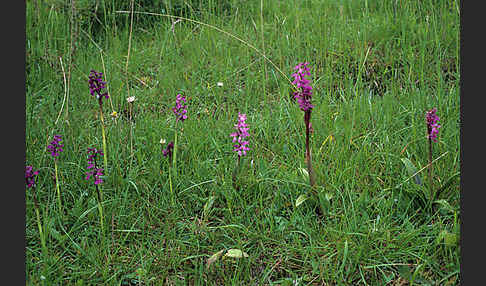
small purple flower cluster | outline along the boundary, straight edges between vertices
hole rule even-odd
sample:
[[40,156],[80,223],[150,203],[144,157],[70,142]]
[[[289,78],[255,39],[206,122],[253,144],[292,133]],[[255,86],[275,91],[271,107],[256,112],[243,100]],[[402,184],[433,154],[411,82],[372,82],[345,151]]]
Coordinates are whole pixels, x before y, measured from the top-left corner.
[[300,63],[293,68],[298,71],[294,73],[293,72],[292,77],[294,77],[294,81],[292,83],[297,86],[300,90],[293,93],[295,99],[297,99],[299,106],[302,111],[310,111],[314,107],[311,103],[312,95],[312,87],[309,85],[310,81],[304,77],[306,76],[310,76],[310,69],[306,66],[310,63]]
[[172,109],[174,113],[176,116],[176,121],[183,121],[188,118],[187,117],[186,112],[187,114],[187,107],[186,105],[182,105],[181,102],[187,103],[186,102],[186,98],[180,94],[178,94],[176,98],[176,106]]
[[[93,176],[95,181],[94,182],[95,186],[103,182],[103,180],[99,177],[103,176],[103,169],[101,168],[97,168],[96,165],[96,161],[97,155],[103,156],[103,152],[94,148],[88,148],[88,168],[87,166],[88,171],[86,173],[86,180],[88,180]],[[93,170],[88,170],[91,169]]]
[[95,95],[97,99],[101,102],[102,97],[105,97],[107,100],[109,97],[108,92],[106,92],[102,93],[104,88],[106,87],[106,82],[102,81],[102,77],[103,73],[102,72],[98,72],[94,70],[91,70],[89,77],[89,87],[91,95]]
[[437,110],[438,109],[434,108],[432,109],[426,113],[426,118],[428,133],[428,138],[434,141],[435,142],[437,142],[438,129],[442,126],[438,124],[439,118],[436,114]]
[[163,156],[165,157],[169,156],[170,158],[172,155],[172,150],[174,146],[174,144],[171,140],[171,142],[169,142],[166,148],[162,150]]
[[39,174],[39,172],[38,170],[34,171],[32,166],[26,166],[25,169],[25,176],[27,187],[30,188],[34,186],[35,184],[35,176]]
[[233,137],[233,142],[237,142],[239,143],[234,145],[234,150],[238,155],[240,157],[246,155],[246,151],[250,150],[247,146],[249,142],[242,140],[246,137],[250,136],[248,132],[249,128],[245,121],[247,119],[246,114],[244,114],[238,113],[238,122],[234,127],[237,131],[238,132],[231,133],[230,136]]
[[47,148],[51,153],[51,156],[55,158],[59,156],[60,152],[64,151],[63,150],[63,144],[61,144],[62,139],[60,135],[54,135],[53,141],[51,141]]

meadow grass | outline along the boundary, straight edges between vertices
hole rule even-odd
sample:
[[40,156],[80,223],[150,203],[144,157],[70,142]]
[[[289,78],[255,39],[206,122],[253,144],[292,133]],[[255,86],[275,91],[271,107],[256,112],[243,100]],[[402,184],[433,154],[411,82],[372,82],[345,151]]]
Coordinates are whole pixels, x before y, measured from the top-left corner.
[[[86,1],[77,1],[74,10],[69,1],[26,1],[26,164],[39,171],[35,188],[49,255],[43,255],[31,189],[26,190],[26,280],[29,285],[399,285],[458,285],[460,272],[459,103],[459,3],[455,1],[192,1],[184,20],[177,22],[170,10],[133,13],[133,23],[129,14],[110,7],[111,1],[101,1],[99,9],[107,16],[100,20],[81,13]],[[296,63],[305,61],[311,66],[313,97],[311,148],[318,198],[295,207],[296,198],[310,189],[305,173],[305,130],[303,114],[292,97],[291,74]],[[102,182],[105,235],[100,235],[97,198],[94,186],[86,180],[87,148],[103,148],[98,101],[89,94],[88,76],[91,69],[103,71],[110,97],[103,105],[108,167]],[[175,117],[171,110],[178,92],[187,98],[188,119],[178,125],[176,173],[169,184],[169,163],[162,153],[161,139],[173,140]],[[231,187],[236,158],[230,136],[239,111],[248,116],[250,151],[241,160],[238,173],[239,191]],[[425,113],[435,106],[440,120],[438,142],[434,144],[434,180],[437,204],[430,200],[426,168],[428,161]],[[55,171],[46,147],[54,134],[62,134],[64,149],[57,161],[64,214],[58,213]],[[408,158],[420,172],[422,185],[415,183],[400,159]],[[249,257],[235,258],[224,256],[230,248],[243,250]],[[208,266],[208,258],[222,250],[221,256]],[[317,213],[316,203],[325,205],[326,213]],[[136,96],[131,108],[125,98]],[[135,0],[134,12],[141,8]],[[176,196],[173,204],[170,188]]]

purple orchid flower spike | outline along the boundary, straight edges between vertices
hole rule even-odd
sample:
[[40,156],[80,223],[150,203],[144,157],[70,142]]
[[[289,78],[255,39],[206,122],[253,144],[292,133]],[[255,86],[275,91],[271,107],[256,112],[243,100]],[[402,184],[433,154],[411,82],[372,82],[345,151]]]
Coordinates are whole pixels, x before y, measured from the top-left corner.
[[[187,114],[187,106],[185,105],[186,101],[186,98],[180,94],[178,94],[176,98],[176,106],[172,109],[174,113],[176,116],[176,121],[180,121],[179,120],[183,122],[187,117],[186,112]],[[184,102],[184,105],[181,103]]]
[[25,176],[27,188],[31,188],[35,186],[35,176],[39,174],[39,172],[38,170],[34,171],[32,166],[26,166],[25,169]]
[[440,119],[436,114],[437,110],[438,109],[434,108],[432,109],[426,113],[426,118],[428,133],[428,138],[434,141],[435,142],[437,142],[438,129],[442,126],[437,123]]
[[294,81],[292,82],[299,90],[293,93],[295,99],[296,98],[300,108],[303,111],[310,111],[314,107],[311,103],[312,95],[312,88],[309,80],[304,77],[306,76],[310,76],[310,69],[306,66],[310,63],[304,62],[306,63],[300,63],[293,68],[297,71],[291,75],[294,77]]
[[99,100],[100,104],[102,103],[102,99],[104,96],[107,100],[109,97],[108,92],[103,92],[103,89],[107,88],[106,87],[106,81],[105,83],[102,79],[103,72],[98,72],[94,70],[91,70],[89,77],[89,82],[90,94],[94,96]]
[[251,149],[248,146],[249,142],[243,139],[249,136],[250,136],[248,132],[249,128],[247,124],[245,123],[246,119],[247,119],[246,114],[239,113],[238,116],[238,122],[234,127],[237,131],[229,135],[234,138],[233,139],[233,143],[236,142],[238,143],[234,145],[234,147],[233,151],[237,153],[239,157],[244,156],[247,154],[245,153]]
[[60,152],[64,151],[63,150],[63,144],[61,144],[62,140],[62,137],[59,135],[54,135],[54,137],[52,141],[50,143],[47,148],[50,153],[51,151],[51,156],[55,158],[59,156]]
[[169,142],[166,148],[162,150],[163,156],[165,157],[169,156],[170,158],[172,155],[172,151],[174,147],[174,143],[172,142],[173,141]]
[[102,183],[103,181],[100,177],[104,175],[103,172],[103,168],[97,168],[96,161],[98,155],[103,156],[103,152],[94,148],[88,148],[88,168],[87,166],[88,171],[86,173],[86,178],[84,179],[89,180],[92,176],[94,179],[94,184],[97,185]]

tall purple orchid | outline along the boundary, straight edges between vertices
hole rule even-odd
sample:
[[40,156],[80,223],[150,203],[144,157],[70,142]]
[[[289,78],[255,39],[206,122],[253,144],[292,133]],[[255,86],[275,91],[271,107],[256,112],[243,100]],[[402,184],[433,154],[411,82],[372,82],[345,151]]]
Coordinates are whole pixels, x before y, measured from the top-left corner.
[[[171,109],[176,117],[176,126],[174,136],[174,142],[172,146],[174,150],[171,154],[173,154],[173,162],[174,172],[176,172],[176,168],[177,146],[178,148],[177,141],[177,136],[179,131],[177,128],[177,122],[179,121],[183,122],[188,118],[187,113],[186,97],[180,94],[177,94],[176,99],[176,103],[174,108]],[[168,150],[167,151],[163,153],[169,154],[170,150],[166,149]]]
[[51,154],[52,157],[54,158],[56,187],[58,203],[58,206],[60,214],[62,214],[62,206],[60,190],[60,186],[58,176],[58,168],[57,159],[63,150],[64,145],[62,143],[61,145],[62,139],[61,135],[54,135],[53,139],[48,146],[47,149]]
[[236,132],[231,133],[229,137],[233,137],[232,142],[237,144],[233,145],[234,149],[232,150],[238,155],[237,160],[236,166],[233,172],[233,178],[232,176],[233,183],[233,187],[239,192],[239,185],[237,182],[237,174],[240,168],[240,161],[242,156],[246,156],[247,152],[251,149],[248,146],[249,142],[245,138],[251,135],[248,132],[249,128],[245,121],[247,118],[246,114],[238,112],[238,122],[234,125],[234,129],[236,129]]
[[309,62],[301,62],[294,67],[295,73],[291,74],[294,79],[292,83],[296,86],[297,90],[293,93],[295,98],[296,98],[300,108],[304,113],[304,119],[306,134],[306,161],[308,169],[310,184],[313,188],[315,184],[314,173],[312,167],[310,146],[309,142],[312,126],[310,122],[312,109],[315,107],[311,104],[312,94],[312,88],[310,85],[310,80],[307,79],[306,76],[311,76],[310,69],[308,66]]
[[106,88],[106,82],[102,80],[103,72],[98,72],[94,70],[91,70],[88,83],[89,85],[90,94],[94,96],[98,99],[99,106],[100,116],[102,131],[102,135],[103,151],[105,155],[103,159],[104,161],[104,167],[106,171],[108,168],[107,158],[106,153],[107,155],[106,135],[104,125],[104,117],[103,115],[102,100],[104,96],[107,100],[109,97],[108,92],[103,90]]
[[88,148],[88,165],[86,175],[86,180],[90,180],[91,177],[93,177],[95,186],[97,193],[98,207],[100,218],[100,223],[103,236],[104,236],[104,221],[102,203],[102,192],[99,185],[103,182],[101,176],[105,175],[103,173],[103,169],[97,167],[97,157],[104,155],[102,151],[95,148]]
[[175,125],[174,137],[174,141],[172,141],[168,144],[166,148],[162,150],[163,156],[165,157],[169,157],[169,161],[172,157],[172,171],[171,168],[170,161],[169,164],[169,180],[171,195],[172,204],[174,204],[175,195],[172,186],[172,179],[171,170],[175,179],[177,172],[177,150],[178,146],[177,142],[178,136],[178,132],[183,132],[183,128],[179,129],[177,127],[179,121],[182,123],[188,118],[187,113],[186,97],[180,94],[177,94],[176,99],[175,105],[172,110],[176,118]]
[[[47,256],[47,252],[46,239],[43,232],[42,222],[41,221],[38,202],[37,199],[35,189],[33,192],[34,207],[36,214],[38,228],[42,247],[43,252],[45,256]],[[39,173],[38,169],[34,171],[34,170],[32,166],[29,165],[25,167],[25,175],[26,185],[28,189],[35,188],[36,184],[35,183],[35,178]]]

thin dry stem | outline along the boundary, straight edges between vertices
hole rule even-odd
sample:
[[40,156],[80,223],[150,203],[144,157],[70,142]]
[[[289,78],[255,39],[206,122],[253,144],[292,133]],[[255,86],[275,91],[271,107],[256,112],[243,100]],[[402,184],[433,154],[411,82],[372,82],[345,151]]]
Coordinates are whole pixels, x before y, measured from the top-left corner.
[[406,180],[394,187],[389,188],[382,190],[385,191],[389,190],[391,189],[400,187],[401,185],[405,183],[430,166],[438,160],[450,152],[448,151],[447,151],[435,159],[430,162],[430,163],[423,167],[419,170],[407,178]]
[[138,11],[116,11],[116,13],[134,13],[147,15],[151,15],[165,17],[179,19],[187,21],[208,27],[224,34],[244,44],[255,51],[273,66],[296,90],[298,88],[293,84],[291,79],[284,73],[283,73],[281,69],[263,53],[258,49],[254,46],[246,41],[234,35],[215,26],[206,23],[191,19],[183,17],[157,13]]
[[[109,88],[109,84],[107,87],[108,96],[108,100],[109,99],[112,110],[112,112],[115,111],[113,105],[112,100],[112,96],[110,95]],[[106,76],[107,75],[104,62],[103,55],[101,51],[100,52],[100,56],[102,63],[103,68],[103,72]]]
[[[260,3],[260,13],[261,27],[261,31],[262,51],[262,55],[265,56],[265,49],[264,32],[264,28],[263,9],[263,0],[261,0]],[[263,67],[263,71],[262,75],[263,79],[262,81],[264,100],[266,104],[266,85],[267,71],[265,61],[262,62]]]
[[[131,0],[131,9],[130,13],[131,13],[130,27],[129,40],[128,45],[127,58],[125,68],[125,75],[127,91],[127,97],[130,97],[130,89],[128,81],[128,67],[130,55],[133,24],[133,15],[134,11],[133,10],[134,4],[134,0]],[[130,165],[130,169],[132,163],[134,151],[133,150],[133,124],[131,124],[130,133],[130,152],[131,156]]]
[[58,114],[58,116],[55,122],[55,125],[57,125],[59,119],[63,108],[67,97],[67,89],[66,76],[64,68],[62,61],[62,57],[59,57],[61,67],[63,75],[64,83],[64,96],[62,104],[60,110]]

